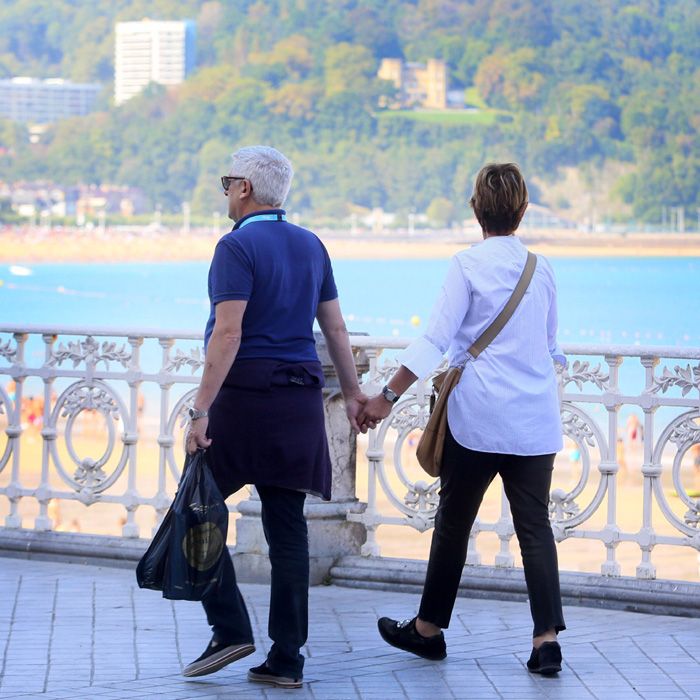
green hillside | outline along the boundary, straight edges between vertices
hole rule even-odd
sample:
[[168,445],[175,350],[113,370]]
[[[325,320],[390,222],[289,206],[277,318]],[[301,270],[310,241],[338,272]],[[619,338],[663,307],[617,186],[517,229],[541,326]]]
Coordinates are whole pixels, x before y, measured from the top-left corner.
[[[139,186],[166,211],[176,211],[189,200],[195,212],[208,214],[222,206],[218,177],[226,168],[228,154],[239,145],[264,141],[289,153],[297,171],[289,208],[321,214],[343,213],[349,204],[403,212],[424,211],[435,198],[446,197],[462,209],[475,172],[487,160],[514,159],[539,183],[555,182],[562,168],[577,167],[593,180],[606,163],[616,163],[622,173],[606,194],[642,221],[659,221],[662,206],[683,206],[690,221],[700,206],[700,7],[696,0],[245,0],[234,1],[118,0],[106,4],[71,0],[6,0],[0,8],[0,77],[26,75],[100,81],[106,85],[101,112],[54,125],[39,144],[29,145],[24,126],[0,121],[0,180],[49,179],[62,184],[111,182]],[[115,20],[195,18],[198,28],[198,70],[185,84],[170,90],[155,86],[117,109],[111,102]],[[414,112],[379,110],[380,96],[391,95],[392,86],[375,78],[381,57],[400,57],[419,62],[435,56],[448,62],[451,88],[466,91],[467,105],[480,111]]]

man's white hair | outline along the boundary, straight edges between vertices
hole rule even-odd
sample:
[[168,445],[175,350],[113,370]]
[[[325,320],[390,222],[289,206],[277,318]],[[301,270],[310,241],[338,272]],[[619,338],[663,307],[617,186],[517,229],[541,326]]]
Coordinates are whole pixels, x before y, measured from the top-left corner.
[[275,208],[282,206],[289,192],[294,172],[290,161],[279,151],[269,146],[257,145],[242,148],[232,154],[232,161],[230,175],[244,177],[252,184],[252,195],[257,203]]

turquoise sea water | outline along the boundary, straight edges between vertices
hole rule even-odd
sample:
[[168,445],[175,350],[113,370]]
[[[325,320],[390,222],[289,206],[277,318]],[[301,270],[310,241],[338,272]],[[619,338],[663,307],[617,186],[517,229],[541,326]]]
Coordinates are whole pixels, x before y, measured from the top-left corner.
[[[135,328],[188,331],[202,331],[207,317],[206,285],[208,265],[204,263],[122,263],[114,264],[36,264],[23,271],[0,265],[0,324],[64,325],[86,327]],[[556,274],[559,294],[560,341],[564,343],[632,343],[692,347],[700,346],[700,258],[555,258],[551,260]],[[337,260],[334,265],[342,306],[350,330],[381,336],[414,337],[424,328],[434,299],[447,268],[448,260]]]

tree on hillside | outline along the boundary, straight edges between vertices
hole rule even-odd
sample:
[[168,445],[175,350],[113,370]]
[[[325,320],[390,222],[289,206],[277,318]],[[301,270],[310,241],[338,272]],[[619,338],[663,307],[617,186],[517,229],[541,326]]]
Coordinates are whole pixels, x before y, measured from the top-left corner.
[[512,52],[499,51],[484,58],[477,69],[474,82],[481,96],[489,105],[505,109],[519,110],[525,108],[537,108],[542,100],[545,77],[538,68],[540,64],[535,50],[531,48],[523,48]]
[[365,46],[353,45],[346,42],[342,42],[334,46],[330,46],[325,52],[324,65],[325,93],[328,98],[339,93],[348,92],[364,95],[371,94],[376,75],[377,61],[369,50]]

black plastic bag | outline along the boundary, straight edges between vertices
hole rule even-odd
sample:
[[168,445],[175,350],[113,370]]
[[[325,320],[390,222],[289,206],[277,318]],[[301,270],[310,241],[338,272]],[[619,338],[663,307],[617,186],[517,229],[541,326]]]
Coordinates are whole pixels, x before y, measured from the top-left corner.
[[223,570],[229,514],[228,510],[207,463],[204,451],[199,450],[187,458],[183,475],[175,498],[152,542],[137,568],[137,580],[140,587],[161,590],[164,597],[170,599],[201,600],[219,586]]
[[137,582],[140,588],[144,588],[156,590],[162,590],[162,586],[170,543],[172,515],[172,506],[164,517],[151,543],[139,562],[136,569]]

